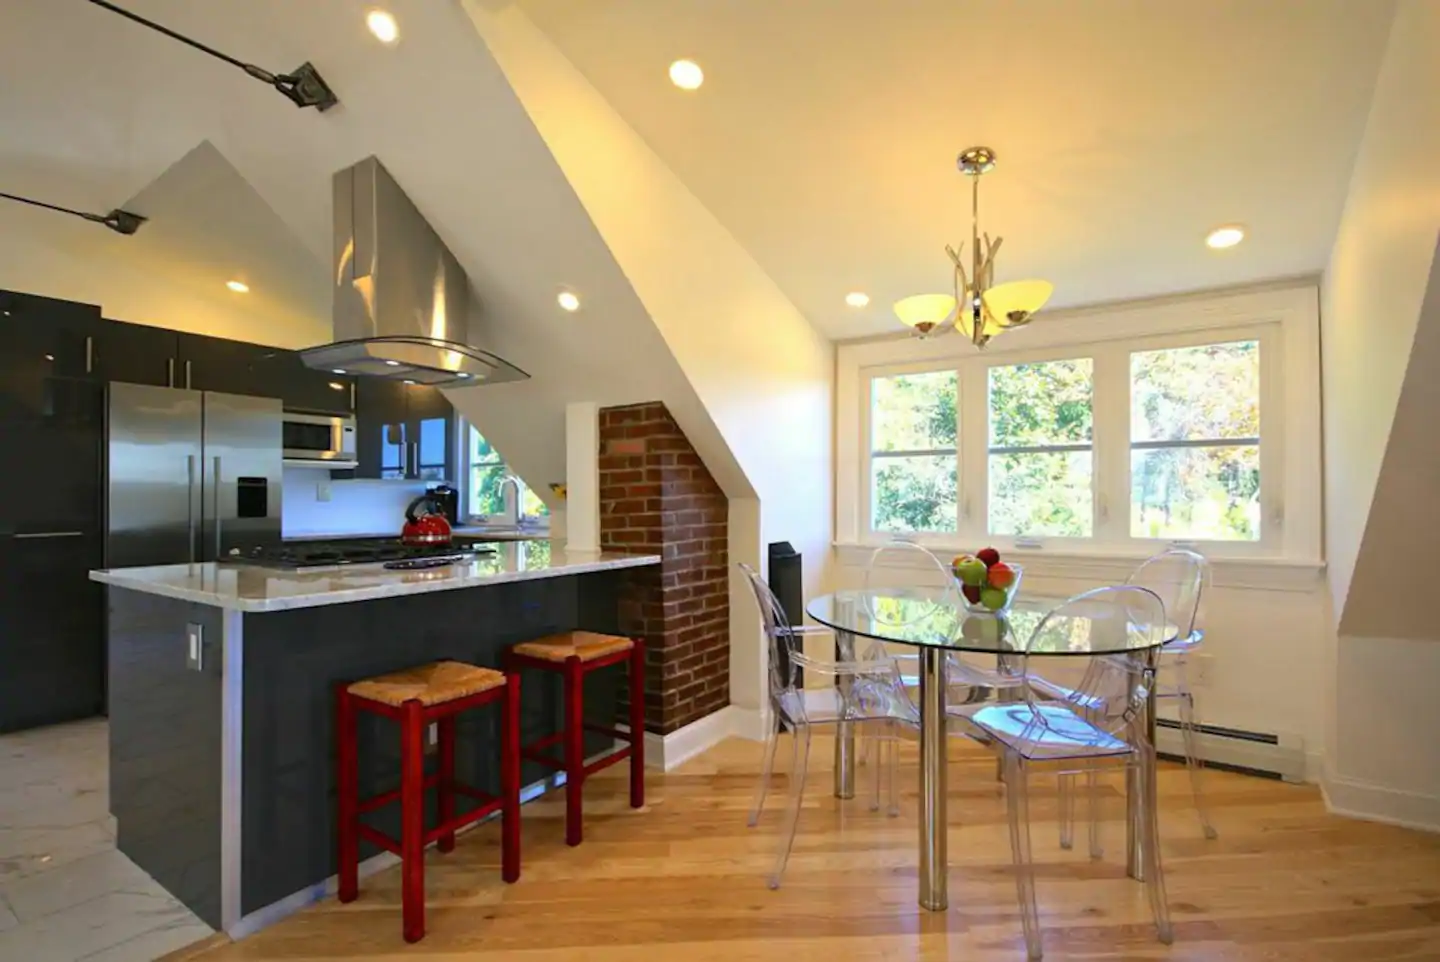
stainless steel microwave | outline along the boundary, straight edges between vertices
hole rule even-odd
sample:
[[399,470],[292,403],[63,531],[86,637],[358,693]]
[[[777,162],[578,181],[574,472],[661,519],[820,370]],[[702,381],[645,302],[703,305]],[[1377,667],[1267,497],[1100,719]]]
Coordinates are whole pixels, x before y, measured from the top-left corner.
[[356,447],[356,426],[354,417],[305,414],[286,411],[283,416],[283,463],[288,466],[322,467],[336,469],[354,468],[358,466]]

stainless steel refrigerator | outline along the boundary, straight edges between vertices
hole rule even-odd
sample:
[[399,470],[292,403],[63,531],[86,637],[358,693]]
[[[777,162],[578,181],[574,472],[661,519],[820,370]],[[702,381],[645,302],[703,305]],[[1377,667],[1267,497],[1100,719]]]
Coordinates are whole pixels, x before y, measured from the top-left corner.
[[234,395],[112,382],[108,387],[107,530],[104,565],[111,568],[209,561],[226,556],[231,550],[281,541],[282,471],[282,405],[279,399]]

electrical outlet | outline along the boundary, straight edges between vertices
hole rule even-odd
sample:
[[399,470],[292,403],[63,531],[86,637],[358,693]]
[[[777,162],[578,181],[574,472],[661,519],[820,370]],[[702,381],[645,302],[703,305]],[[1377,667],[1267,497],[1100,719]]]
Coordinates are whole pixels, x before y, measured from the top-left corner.
[[1206,687],[1210,684],[1212,670],[1213,654],[1204,652],[1198,652],[1188,657],[1189,663],[1187,667],[1189,683],[1195,688]]
[[331,488],[329,480],[317,482],[316,491],[316,498],[317,502],[327,502],[331,501]]

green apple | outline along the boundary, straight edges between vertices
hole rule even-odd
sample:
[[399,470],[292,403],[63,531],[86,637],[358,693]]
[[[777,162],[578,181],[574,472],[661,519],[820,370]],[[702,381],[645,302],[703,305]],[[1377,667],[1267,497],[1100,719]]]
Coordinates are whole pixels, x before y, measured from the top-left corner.
[[987,568],[984,562],[973,556],[964,556],[954,564],[954,572],[964,585],[973,586],[981,586],[985,584],[987,572]]
[[1005,590],[991,587],[984,589],[981,593],[981,603],[987,608],[992,611],[997,611],[1001,609],[1005,606],[1007,599],[1007,593]]

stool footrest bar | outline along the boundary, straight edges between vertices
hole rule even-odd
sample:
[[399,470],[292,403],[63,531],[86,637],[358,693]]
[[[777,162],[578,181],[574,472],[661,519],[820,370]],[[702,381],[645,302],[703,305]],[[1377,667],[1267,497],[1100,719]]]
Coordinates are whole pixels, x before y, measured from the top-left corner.
[[401,847],[393,838],[365,824],[360,824],[357,828],[357,833],[361,839],[368,841],[385,850],[397,855],[401,855]]

